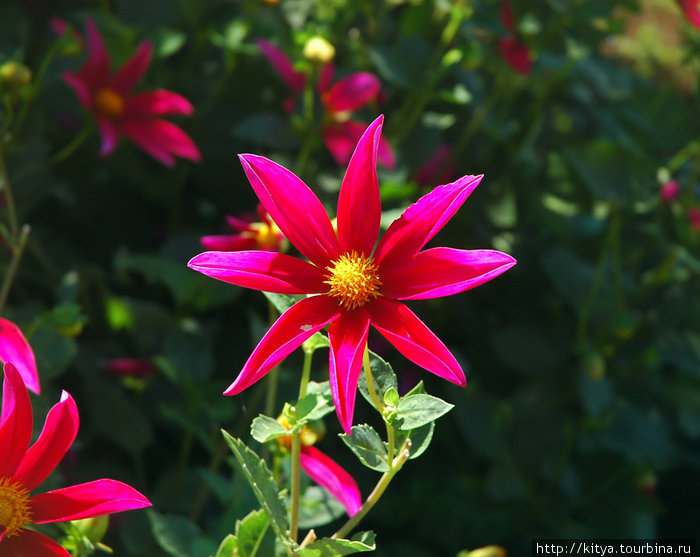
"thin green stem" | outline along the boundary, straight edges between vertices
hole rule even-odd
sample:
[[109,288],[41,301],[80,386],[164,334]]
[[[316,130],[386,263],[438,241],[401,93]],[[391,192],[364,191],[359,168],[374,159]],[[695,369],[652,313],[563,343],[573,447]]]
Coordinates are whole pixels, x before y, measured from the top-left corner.
[[363,358],[363,364],[365,376],[367,383],[370,396],[377,409],[381,413],[383,413],[384,405],[377,394],[375,387],[373,378],[371,370],[369,355],[369,351],[367,346],[365,346],[365,350]]
[[27,243],[30,231],[30,226],[25,224],[20,231],[20,236],[17,242],[13,247],[12,259],[11,260],[0,291],[0,312],[1,314],[7,300],[10,290],[18,269],[19,265],[21,259]]
[[342,538],[352,531],[362,519],[374,506],[382,496],[393,478],[410,456],[411,441],[408,438],[401,448],[398,455],[391,463],[391,469],[383,474],[373,490],[367,498],[358,512],[354,515],[335,533],[331,537],[334,539]]
[[54,165],[59,163],[70,157],[85,141],[92,131],[95,124],[90,119],[84,126],[80,132],[65,146],[60,150],[51,156],[48,161],[49,165]]

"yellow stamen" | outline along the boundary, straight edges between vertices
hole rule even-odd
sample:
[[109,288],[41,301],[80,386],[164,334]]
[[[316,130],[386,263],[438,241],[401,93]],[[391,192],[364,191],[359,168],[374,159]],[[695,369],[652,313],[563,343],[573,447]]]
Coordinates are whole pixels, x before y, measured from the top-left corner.
[[98,90],[94,98],[94,104],[97,111],[106,116],[114,119],[119,118],[123,115],[124,109],[124,99],[120,94],[109,88],[103,88]]
[[342,255],[327,268],[330,273],[325,283],[330,285],[329,294],[335,297],[345,309],[352,310],[361,307],[369,301],[379,295],[378,291],[381,286],[377,266],[363,254],[353,251]]
[[277,248],[280,243],[280,235],[281,233],[278,227],[273,223],[269,224],[263,223],[253,223],[249,226],[253,229],[252,233],[254,236],[258,247],[262,249],[272,249]]
[[23,488],[21,484],[13,481],[9,478],[4,477],[0,479],[0,529],[5,528],[7,537],[17,534],[23,525],[31,522],[31,511],[29,503],[29,491]]

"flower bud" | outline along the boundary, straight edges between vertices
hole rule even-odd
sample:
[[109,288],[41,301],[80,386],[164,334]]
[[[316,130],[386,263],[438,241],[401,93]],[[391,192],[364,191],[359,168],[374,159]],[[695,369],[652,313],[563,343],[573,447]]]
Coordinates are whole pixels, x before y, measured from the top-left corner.
[[490,545],[467,552],[465,557],[506,557],[507,553],[502,547],[494,545]]
[[306,42],[303,50],[303,54],[306,59],[310,61],[321,65],[326,64],[332,61],[335,55],[335,49],[332,44],[322,37],[318,36],[314,36]]
[[13,90],[17,90],[28,85],[31,81],[32,77],[32,72],[27,66],[20,62],[14,61],[10,61],[0,66],[0,84],[4,85]]
[[75,520],[71,522],[83,536],[87,537],[93,544],[99,543],[104,537],[107,531],[109,524],[109,515],[100,515],[95,517]]

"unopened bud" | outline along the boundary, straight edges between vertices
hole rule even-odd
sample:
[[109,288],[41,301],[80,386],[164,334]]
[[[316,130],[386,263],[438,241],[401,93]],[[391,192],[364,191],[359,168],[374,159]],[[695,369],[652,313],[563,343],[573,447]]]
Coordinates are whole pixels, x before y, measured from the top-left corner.
[[306,42],[303,51],[304,57],[311,62],[323,65],[333,61],[335,54],[335,49],[332,44],[322,37],[318,36],[314,36]]
[[70,521],[77,529],[83,535],[89,539],[92,543],[97,544],[103,539],[107,531],[109,524],[109,515],[100,515],[95,517]]
[[492,546],[487,546],[470,551],[466,553],[466,557],[506,557],[506,551],[502,547],[494,545],[490,545]]
[[17,90],[29,84],[32,78],[32,72],[27,66],[20,62],[14,61],[10,61],[0,66],[0,84],[8,86],[10,89]]

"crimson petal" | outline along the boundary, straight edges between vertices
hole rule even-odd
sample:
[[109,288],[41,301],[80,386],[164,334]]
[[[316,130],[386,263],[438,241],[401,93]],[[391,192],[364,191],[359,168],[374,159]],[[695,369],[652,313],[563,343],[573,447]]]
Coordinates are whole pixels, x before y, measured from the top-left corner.
[[140,80],[150,64],[152,55],[153,47],[149,40],[139,46],[136,52],[121,68],[114,76],[111,86],[113,90],[121,95],[128,93]]
[[208,276],[236,285],[263,291],[287,294],[308,294],[319,293],[329,288],[324,285],[324,275],[320,269],[300,259],[284,254],[268,251],[252,250],[250,251],[217,251],[205,252],[194,257],[188,263],[189,267]]
[[257,39],[256,42],[261,51],[285,83],[293,92],[298,93],[303,90],[306,82],[306,75],[302,72],[297,72],[294,68],[291,61],[283,51],[268,41],[261,39]]
[[402,215],[390,225],[378,244],[374,257],[379,264],[393,265],[398,261],[409,258],[417,253],[440,230],[459,208],[480,182],[483,176],[475,176],[467,175],[450,184],[437,187],[406,209]]
[[301,446],[300,465],[312,480],[325,489],[344,506],[348,515],[352,516],[356,514],[362,505],[360,490],[352,476],[343,468],[324,453],[312,446]]
[[370,314],[371,324],[400,352],[408,359],[434,374],[460,386],[466,386],[466,379],[461,367],[454,357],[436,335],[402,303],[382,297],[366,305]]
[[35,488],[51,473],[70,447],[78,432],[79,422],[77,408],[73,399],[67,392],[63,391],[60,401],[50,409],[43,428],[37,441],[31,446],[18,466],[12,478],[21,483],[26,490],[31,491]]
[[321,202],[306,184],[294,174],[280,165],[264,157],[249,154],[239,155],[247,177],[265,209],[286,237],[302,254],[319,267],[324,268],[339,256],[339,243],[331,222]]
[[358,382],[362,368],[364,353],[366,346],[370,320],[369,315],[363,307],[356,310],[344,312],[329,328],[330,350],[329,364],[330,386],[339,420],[345,432],[349,434],[351,429]]
[[168,167],[172,167],[175,163],[174,155],[198,162],[201,158],[201,154],[192,140],[183,130],[171,122],[157,118],[147,119],[133,118],[124,120],[121,125],[121,130],[129,139],[154,158]]
[[381,203],[376,170],[376,165],[379,139],[384,118],[380,115],[366,130],[360,139],[349,163],[339,194],[337,214],[338,236],[343,253],[356,250],[370,257],[379,233],[381,214]]
[[71,557],[70,553],[57,543],[48,537],[32,530],[25,529],[21,529],[17,535],[9,537],[4,537],[0,536],[0,549],[3,557]]
[[67,521],[87,518],[151,506],[150,501],[135,489],[121,482],[109,479],[101,479],[52,491],[34,496],[30,500],[32,515],[32,522],[38,524]]
[[388,298],[405,300],[410,299],[424,299],[452,295],[480,285],[503,273],[516,263],[515,259],[504,253],[493,250],[460,250],[441,247],[420,252],[407,261],[398,263],[381,272],[382,294]]
[[349,75],[339,80],[321,96],[327,110],[332,113],[358,110],[379,94],[381,86],[380,80],[373,74],[366,72],[357,72]]
[[155,115],[191,115],[194,111],[192,104],[183,96],[173,92],[165,90],[154,90],[133,95],[127,99],[125,110],[126,117],[135,117],[133,116],[145,117]]
[[21,376],[27,388],[38,394],[40,393],[39,377],[34,354],[32,349],[22,332],[16,324],[4,318],[0,318],[0,361],[7,363],[12,363]]
[[4,367],[4,374],[2,408],[0,415],[0,452],[3,456],[0,460],[0,478],[12,476],[30,444],[32,432],[32,409],[27,389],[17,369],[12,364],[8,363]]
[[228,395],[236,395],[260,379],[283,359],[315,333],[340,316],[341,310],[336,301],[326,296],[314,296],[300,300],[279,317],[262,339],[248,359],[239,375],[223,394]]

